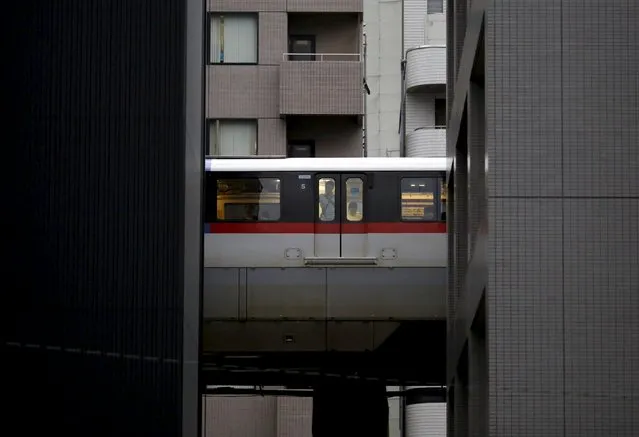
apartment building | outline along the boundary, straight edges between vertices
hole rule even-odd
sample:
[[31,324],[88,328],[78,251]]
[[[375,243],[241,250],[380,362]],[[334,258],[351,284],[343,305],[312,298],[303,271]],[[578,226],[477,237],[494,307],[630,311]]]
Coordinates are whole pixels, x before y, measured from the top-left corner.
[[206,77],[206,114],[208,125],[208,154],[218,156],[283,155],[295,157],[363,156],[364,83],[364,65],[362,53],[362,24],[363,0],[209,0],[207,5],[208,19],[208,61]]
[[446,157],[446,8],[444,0],[403,0],[403,48],[404,58],[402,67],[402,80],[401,133],[400,138],[402,155],[410,157]]

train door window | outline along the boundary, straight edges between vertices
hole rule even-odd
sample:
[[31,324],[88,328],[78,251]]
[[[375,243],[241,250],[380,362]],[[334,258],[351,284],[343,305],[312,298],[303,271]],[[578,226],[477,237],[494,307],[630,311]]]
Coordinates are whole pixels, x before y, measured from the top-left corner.
[[352,222],[360,222],[363,218],[363,190],[364,184],[362,178],[348,178],[346,181],[346,194],[345,198],[346,214],[347,221]]
[[280,179],[276,178],[230,178],[217,180],[217,221],[276,221],[280,219]]
[[437,207],[435,198],[437,190],[437,179],[421,178],[402,178],[401,183],[401,217],[403,221],[437,221]]
[[320,221],[331,222],[335,220],[335,180],[332,178],[320,178],[318,182],[318,217]]

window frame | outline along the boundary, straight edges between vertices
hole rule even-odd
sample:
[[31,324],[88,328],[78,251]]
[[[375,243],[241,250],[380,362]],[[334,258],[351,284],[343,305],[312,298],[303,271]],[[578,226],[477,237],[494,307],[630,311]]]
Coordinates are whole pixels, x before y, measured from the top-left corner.
[[[230,66],[253,65],[259,65],[260,59],[260,26],[259,13],[253,12],[231,11],[227,12],[207,12],[207,20],[206,27],[208,36],[206,40],[207,65],[214,66]],[[212,34],[211,36],[212,26],[211,21],[214,16],[250,16],[254,17],[256,24],[256,62],[214,62],[211,56]]]
[[[314,188],[314,201],[315,205],[314,210],[314,215],[313,222],[321,224],[329,224],[340,223],[341,219],[338,212],[342,210],[338,207],[340,199],[339,192],[339,178],[332,174],[322,174],[320,173],[315,175]],[[320,181],[324,179],[329,179],[333,181],[334,185],[334,215],[332,220],[322,220],[320,216],[320,210],[319,191]]]
[[[367,181],[365,175],[349,174],[345,174],[342,178],[342,188],[344,192],[344,197],[342,200],[343,213],[341,214],[343,223],[347,224],[351,223],[354,224],[365,223],[366,217],[365,211],[366,205],[366,185]],[[361,184],[361,216],[359,220],[350,220],[348,216],[348,206],[350,202],[355,200],[349,200],[348,182],[352,179],[358,179]]]
[[[437,129],[446,129],[447,122],[446,118],[447,116],[446,99],[444,98],[436,97],[434,100],[434,111],[433,113],[435,118],[434,121],[434,127]],[[443,101],[443,111],[438,111],[438,102],[440,102]],[[443,116],[444,124],[439,124],[437,119]]]
[[287,157],[295,157],[291,155],[291,149],[295,146],[310,146],[311,152],[311,158],[316,157],[316,144],[315,140],[309,140],[287,140]]
[[[304,34],[288,34],[288,51],[289,55],[287,60],[295,62],[303,61],[307,61],[311,62],[317,60],[317,56],[316,35]],[[310,41],[311,45],[312,52],[308,54],[302,54],[304,53],[297,54],[293,53],[293,45],[295,40],[306,40]],[[300,56],[304,56],[309,59],[292,59],[292,57],[297,55]]]
[[[214,222],[221,223],[248,223],[252,224],[257,223],[277,223],[282,222],[283,210],[284,210],[282,201],[284,188],[284,178],[282,174],[278,173],[270,173],[266,174],[262,173],[242,174],[232,173],[228,173],[228,176],[223,173],[218,173],[214,179],[214,185],[215,189],[213,191],[215,209]],[[218,183],[222,180],[252,180],[258,180],[266,179],[279,181],[279,201],[277,204],[279,207],[279,215],[277,219],[273,220],[262,220],[258,219],[254,220],[228,219],[220,219],[218,216]]]
[[254,154],[248,156],[258,156],[259,152],[259,119],[255,118],[212,118],[207,120],[208,124],[208,128],[206,133],[207,147],[207,151],[206,156],[223,157],[229,158],[232,157],[241,157],[245,155],[220,155],[219,153],[215,154],[210,153],[211,151],[211,126],[214,124],[218,124],[218,130],[217,134],[219,137],[219,125],[218,123],[226,121],[231,122],[241,121],[244,122],[250,122],[254,124],[255,128],[255,147]]
[[[399,216],[400,222],[413,223],[434,223],[441,222],[441,207],[439,206],[440,200],[439,191],[440,177],[432,175],[427,176],[422,174],[415,175],[407,174],[399,177],[398,189],[399,193]],[[403,213],[403,201],[402,197],[403,191],[403,181],[406,179],[422,179],[431,181],[435,181],[435,186],[433,203],[435,210],[434,219],[428,219],[424,218],[416,219],[405,219]]]
[[435,3],[435,0],[427,0],[427,14],[431,14],[444,13],[444,6],[445,8],[444,1],[446,0],[437,0],[437,6],[441,5],[441,11],[439,7],[438,7],[436,11],[431,11],[428,4]]

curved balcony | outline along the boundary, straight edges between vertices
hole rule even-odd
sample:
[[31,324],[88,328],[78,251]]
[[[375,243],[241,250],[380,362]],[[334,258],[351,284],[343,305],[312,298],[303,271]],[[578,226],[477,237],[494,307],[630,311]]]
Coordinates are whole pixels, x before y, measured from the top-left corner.
[[413,131],[408,133],[406,137],[406,157],[446,157],[446,131],[445,127],[432,127],[422,127],[418,128]]
[[446,81],[446,48],[442,45],[430,45],[413,48],[406,51],[406,92],[433,90],[431,91],[445,91]]

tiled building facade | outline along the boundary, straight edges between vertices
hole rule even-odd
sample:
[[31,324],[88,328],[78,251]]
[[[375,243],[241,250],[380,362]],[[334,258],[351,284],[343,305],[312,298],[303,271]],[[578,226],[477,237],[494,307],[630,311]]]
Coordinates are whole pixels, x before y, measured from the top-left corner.
[[639,4],[633,1],[611,0],[604,2],[501,0],[448,0],[448,157],[450,161],[448,209],[450,257],[449,298],[449,373],[449,436],[635,436],[639,427],[639,225],[639,39],[635,24],[639,18]]

